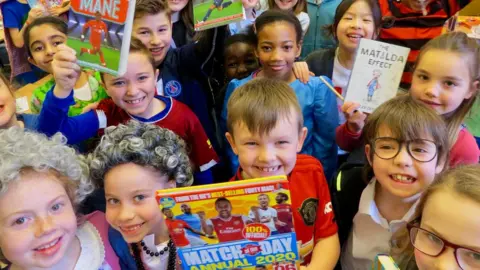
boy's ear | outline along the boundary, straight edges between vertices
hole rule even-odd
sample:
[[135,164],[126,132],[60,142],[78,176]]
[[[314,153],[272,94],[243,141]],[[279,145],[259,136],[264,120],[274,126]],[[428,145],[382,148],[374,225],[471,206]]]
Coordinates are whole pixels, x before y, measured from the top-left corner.
[[370,144],[366,144],[365,147],[365,154],[370,165],[371,166],[373,166],[373,162],[370,157],[371,157],[370,155],[372,150]]
[[305,140],[308,133],[308,129],[305,127],[303,127],[300,131],[298,137],[297,149],[296,149],[298,154],[301,150],[303,146]]
[[236,156],[237,154],[238,156],[238,149],[236,147],[233,136],[228,132],[226,132],[225,135],[232,149]]
[[36,66],[36,62],[33,58],[29,56],[28,58],[28,62],[31,63],[31,64]]

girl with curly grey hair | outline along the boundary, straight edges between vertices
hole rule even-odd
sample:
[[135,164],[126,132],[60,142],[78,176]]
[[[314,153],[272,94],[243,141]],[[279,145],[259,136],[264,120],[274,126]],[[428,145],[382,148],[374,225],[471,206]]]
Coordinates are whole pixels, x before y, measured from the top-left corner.
[[88,178],[88,168],[82,157],[76,154],[74,150],[65,145],[66,139],[58,134],[49,139],[44,135],[28,132],[18,127],[0,130],[0,247],[3,261],[8,264],[7,269],[36,269],[40,268],[57,269],[120,269],[118,259],[108,241],[108,224],[103,213],[95,212],[77,219],[76,210],[78,206],[93,190],[93,185]]
[[131,120],[128,124],[107,128],[98,146],[88,158],[91,178],[105,190],[107,220],[111,226],[109,234],[110,241],[119,258],[122,269],[176,269],[176,251],[173,243],[169,236],[163,215],[156,200],[156,190],[192,185],[192,173],[188,156],[185,150],[185,143],[172,131],[153,125],[146,124]]

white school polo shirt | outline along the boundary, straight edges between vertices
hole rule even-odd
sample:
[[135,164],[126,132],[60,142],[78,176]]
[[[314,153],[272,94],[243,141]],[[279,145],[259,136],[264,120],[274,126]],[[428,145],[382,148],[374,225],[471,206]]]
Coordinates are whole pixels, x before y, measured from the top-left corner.
[[341,264],[343,269],[354,270],[361,270],[370,269],[376,255],[380,253],[390,253],[390,248],[396,244],[391,239],[392,235],[400,229],[405,227],[407,223],[411,220],[415,212],[418,200],[411,207],[401,220],[394,220],[389,223],[379,212],[374,200],[375,196],[375,190],[376,180],[372,179],[362,193],[359,205],[359,209],[353,220],[353,225],[349,237],[342,250],[341,259]]

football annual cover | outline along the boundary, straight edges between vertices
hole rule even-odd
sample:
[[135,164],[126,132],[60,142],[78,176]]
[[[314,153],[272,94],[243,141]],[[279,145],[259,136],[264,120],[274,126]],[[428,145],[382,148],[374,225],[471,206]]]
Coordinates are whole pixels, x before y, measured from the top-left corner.
[[62,7],[68,5],[70,1],[68,0],[62,1],[64,0],[27,0],[28,3],[31,8],[40,8],[44,10],[44,11],[48,13],[48,9],[53,7],[62,6]]
[[400,269],[394,261],[393,258],[388,255],[382,254],[380,254],[376,256],[373,264],[372,265],[372,270],[400,270]]
[[360,41],[351,75],[346,92],[345,101],[354,101],[361,105],[360,109],[362,112],[371,113],[380,105],[384,102],[394,97],[399,89],[400,82],[410,49],[408,48],[368,39],[361,39]]
[[243,6],[240,0],[193,0],[194,26],[195,30],[199,31],[220,26],[225,25],[245,19],[245,14]]
[[182,262],[182,270],[201,270],[214,269],[237,270],[241,269],[252,270],[264,269],[275,270],[290,270],[299,269],[297,244],[293,224],[293,214],[290,202],[290,194],[286,175],[266,178],[209,185],[163,190],[157,191],[157,199],[160,208],[165,216],[165,220],[171,236],[177,247],[178,254]]
[[115,76],[125,73],[127,66],[128,57],[135,5],[135,0],[71,0],[71,7],[68,18],[68,28],[69,30],[67,44],[76,51],[79,65],[90,68],[109,73]]

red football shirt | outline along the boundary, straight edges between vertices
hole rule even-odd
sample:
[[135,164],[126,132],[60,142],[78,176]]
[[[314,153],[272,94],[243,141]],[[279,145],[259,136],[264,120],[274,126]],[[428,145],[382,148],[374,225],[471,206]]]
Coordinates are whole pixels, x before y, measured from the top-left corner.
[[276,225],[277,231],[280,233],[285,233],[292,232],[293,226],[293,219],[292,215],[293,215],[292,209],[290,204],[279,204],[271,206],[277,211],[277,216],[278,220],[288,224],[284,226],[280,226]]
[[143,119],[129,115],[128,113],[116,105],[111,98],[105,99],[101,101],[97,109],[104,112],[107,120],[107,126],[115,126],[119,124],[124,124],[133,119],[146,123],[150,123],[171,130],[179,136],[186,142],[190,159],[194,166],[201,171],[205,171],[213,166],[218,162],[218,158],[203,128],[195,114],[187,106],[180,102],[175,100],[170,97],[156,96],[160,100],[165,103],[166,107],[161,113],[149,119]]
[[91,28],[90,29],[90,43],[95,47],[100,47],[102,40],[102,32],[106,35],[108,31],[107,26],[103,21],[91,20],[84,24],[83,29]]
[[175,245],[179,247],[190,245],[189,241],[186,237],[186,233],[184,228],[190,228],[190,227],[185,221],[181,220],[175,220],[165,219],[166,224],[170,233],[173,238]]
[[245,223],[248,218],[244,216],[240,215],[232,215],[227,221],[219,217],[212,218],[207,221],[207,225],[212,225],[216,233],[219,242],[223,242],[239,240],[245,239],[242,233],[244,226],[245,228]]
[[[293,211],[294,228],[300,247],[299,252],[305,264],[309,264],[314,246],[319,240],[336,234],[338,229],[334,217],[328,185],[324,173],[322,165],[318,160],[311,156],[302,154],[298,154],[296,163],[294,168],[288,177],[290,185],[291,203],[291,207]],[[241,174],[241,168],[230,181],[243,180]]]

